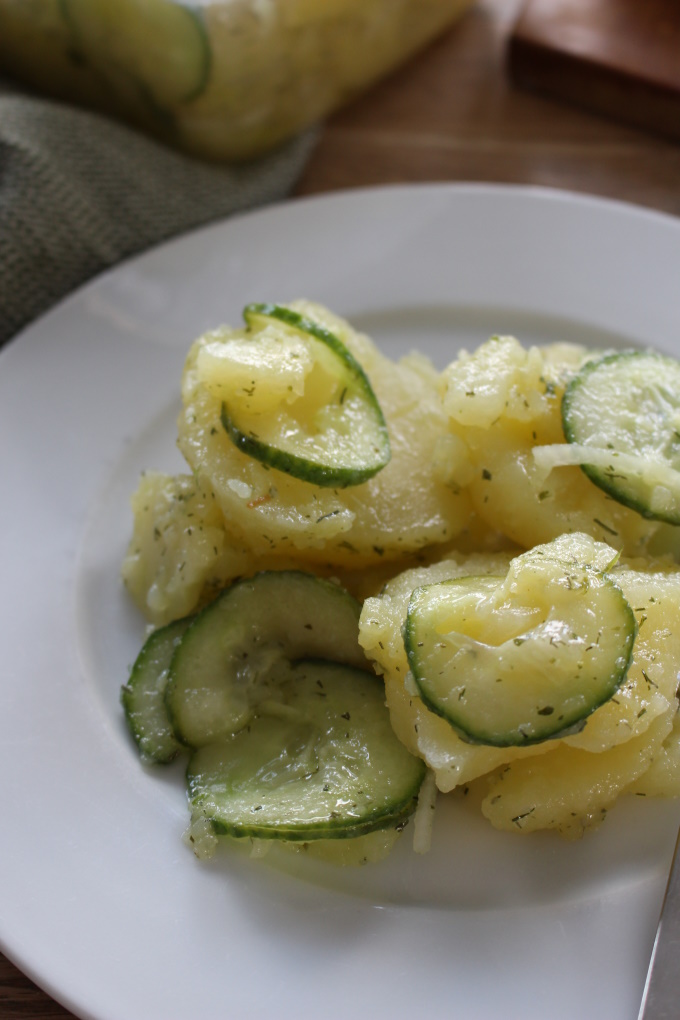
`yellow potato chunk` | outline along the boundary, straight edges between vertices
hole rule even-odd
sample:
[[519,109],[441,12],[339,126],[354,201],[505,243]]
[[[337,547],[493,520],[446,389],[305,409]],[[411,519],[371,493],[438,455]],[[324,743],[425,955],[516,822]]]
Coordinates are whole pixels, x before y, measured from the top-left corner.
[[680,797],[680,714],[676,710],[673,720],[673,727],[661,746],[654,756],[649,768],[626,792],[639,796]]
[[[131,502],[134,516],[133,533],[122,565],[122,577],[136,605],[150,622],[159,626],[189,614],[212,599],[218,591],[240,577],[251,576],[259,570],[307,569],[309,565],[298,555],[282,557],[273,552],[255,556],[247,543],[230,532],[213,493],[198,487],[194,478],[188,475],[170,476],[149,471],[143,475]],[[414,565],[416,557],[412,556],[359,570],[339,569],[329,564],[314,564],[314,573],[336,579],[357,598],[362,600],[380,590],[393,574]]]
[[463,353],[442,374],[443,401],[454,434],[465,442],[472,467],[469,489],[475,510],[486,524],[527,549],[568,532],[584,532],[630,555],[640,555],[660,528],[659,522],[645,520],[639,514],[607,497],[577,466],[558,467],[549,473],[534,459],[533,451],[536,447],[565,443],[561,421],[561,399],[570,375],[593,354],[583,348],[568,344],[525,349],[512,337],[494,337],[472,354]]
[[[190,614],[203,601],[237,576],[253,574],[257,569],[264,569],[265,564],[255,560],[250,550],[226,531],[224,520],[213,493],[208,489],[199,487],[193,477],[185,475],[173,476],[150,472],[143,475],[132,499],[134,518],[133,534],[122,566],[122,577],[135,602],[149,621],[158,626]],[[274,557],[265,566],[279,566]]]
[[[545,813],[534,805],[530,828],[554,826],[566,834],[582,830],[584,825],[594,822],[622,790],[637,780],[655,759],[657,772],[670,776],[664,788],[673,792],[680,745],[668,737],[677,711],[676,695],[680,665],[680,570],[664,561],[616,563],[616,551],[586,535],[567,535],[543,547],[545,551],[608,571],[634,612],[638,628],[631,663],[625,680],[613,696],[589,716],[582,731],[523,747],[497,747],[464,741],[447,721],[429,710],[422,700],[410,672],[402,635],[411,593],[415,588],[462,576],[506,575],[512,562],[509,554],[482,554],[453,557],[432,566],[406,571],[389,582],[379,596],[366,599],[360,622],[360,642],[378,672],[384,676],[387,702],[394,730],[409,750],[423,758],[434,772],[439,790],[447,791],[497,770],[527,762],[526,772],[514,771],[515,776],[553,776],[562,777],[562,763],[574,762],[574,798],[580,805],[573,818],[548,807]],[[559,796],[568,803],[569,774],[562,778]],[[591,802],[583,793],[588,773],[591,777]],[[518,828],[512,819],[524,812],[514,805],[508,827]],[[548,804],[543,791],[533,799]],[[501,816],[491,811],[495,824],[501,824]]]
[[680,665],[680,570],[662,561],[649,561],[634,567],[621,563],[611,570],[611,576],[621,589],[635,614],[638,628],[632,662],[625,681],[613,698],[598,709],[582,732],[568,739],[572,746],[595,752],[623,743],[645,731],[654,718],[661,715],[673,717],[677,706],[676,695]]
[[186,615],[193,610],[208,579],[216,574],[225,549],[225,537],[221,515],[210,493],[199,489],[190,475],[173,477],[150,472],[143,475],[131,501],[134,515],[134,530],[122,568],[123,579],[134,600],[150,621],[158,625]]
[[511,762],[497,771],[492,778],[490,788],[482,804],[482,813],[497,828],[526,833],[542,829],[555,829],[568,838],[579,838],[586,829],[599,825],[620,794],[647,769],[672,726],[672,720],[666,715],[655,719],[647,732],[623,744],[600,753],[587,752],[563,744],[542,757]]
[[[472,520],[469,501],[453,469],[444,480],[434,468],[440,439],[448,430],[438,387],[438,375],[425,358],[406,358],[396,364],[384,356],[368,338],[354,332],[348,324],[319,306],[295,301],[290,307],[335,333],[365,369],[387,421],[392,451],[391,462],[368,482],[343,489],[320,487],[262,464],[241,452],[231,441],[220,421],[221,401],[204,382],[207,358],[217,361],[214,332],[198,340],[189,353],[183,379],[183,409],[178,423],[180,448],[201,483],[213,490],[230,529],[245,540],[255,555],[302,553],[306,561],[354,569],[409,554],[431,545],[448,543],[467,528]],[[260,380],[264,386],[271,375],[267,367]],[[312,389],[313,368],[304,384]],[[243,332],[237,333],[233,343],[239,342]],[[238,374],[240,388],[245,376]]]
[[304,393],[306,378],[313,367],[313,359],[309,346],[300,338],[273,324],[264,329],[255,341],[244,331],[215,330],[205,336],[196,357],[196,375],[198,382],[220,401],[228,398],[231,406],[250,413],[275,413]]

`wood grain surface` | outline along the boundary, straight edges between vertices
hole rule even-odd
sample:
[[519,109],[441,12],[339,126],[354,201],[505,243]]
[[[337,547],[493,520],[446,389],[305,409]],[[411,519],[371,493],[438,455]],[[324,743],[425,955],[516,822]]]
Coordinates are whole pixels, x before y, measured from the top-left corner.
[[297,189],[299,195],[390,182],[442,180],[495,181],[544,185],[612,197],[680,214],[680,145],[520,89],[511,83],[507,70],[507,45],[522,4],[521,0],[480,0],[461,23],[414,61],[331,119]]
[[[516,88],[507,75],[507,43],[522,4],[521,0],[479,0],[462,22],[415,60],[335,116],[325,126],[318,145],[296,190],[299,195],[394,182],[445,180],[514,182],[557,187],[620,199],[680,215],[680,146]],[[9,1020],[60,1020],[72,1016],[17,970],[10,961],[0,955],[0,1019]]]
[[554,97],[571,100],[587,109],[598,111],[622,121],[680,140],[680,5],[675,0],[565,0],[525,0],[524,8],[511,36],[509,54],[510,71],[514,80]]

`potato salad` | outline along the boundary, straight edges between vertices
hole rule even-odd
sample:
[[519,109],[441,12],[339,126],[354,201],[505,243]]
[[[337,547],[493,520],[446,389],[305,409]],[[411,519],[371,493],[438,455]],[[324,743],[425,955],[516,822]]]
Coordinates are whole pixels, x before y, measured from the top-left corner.
[[0,71],[60,99],[98,109],[136,125],[170,145],[209,160],[246,160],[272,149],[321,119],[387,74],[453,24],[471,6],[472,0],[0,0]]
[[680,793],[678,677],[680,670],[680,569],[676,557],[680,502],[680,364],[653,351],[595,351],[569,344],[523,347],[516,338],[495,336],[472,352],[462,351],[441,373],[419,352],[393,362],[367,337],[320,304],[300,301],[247,306],[242,327],[217,327],[193,342],[185,362],[177,440],[188,470],[178,477],[146,472],[132,500],[133,531],[122,572],[128,591],[153,628],[122,691],[130,731],[145,762],[161,763],[185,754],[191,822],[187,837],[200,857],[211,855],[221,837],[311,853],[343,864],[382,858],[411,819],[416,851],[426,851],[436,795],[471,791],[492,826],[522,834],[550,828],[571,839],[600,824],[621,794],[674,797]]

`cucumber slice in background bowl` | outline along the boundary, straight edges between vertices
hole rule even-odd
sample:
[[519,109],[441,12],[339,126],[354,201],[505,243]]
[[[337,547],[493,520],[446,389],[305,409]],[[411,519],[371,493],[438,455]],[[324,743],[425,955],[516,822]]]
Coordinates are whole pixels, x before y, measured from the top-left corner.
[[222,403],[221,422],[231,440],[240,451],[268,466],[319,486],[339,488],[361,484],[371,478],[389,463],[391,455],[389,436],[384,416],[369,380],[360,364],[335,334],[290,308],[273,304],[253,304],[244,309],[244,318],[253,335],[252,343],[257,343],[257,334],[273,321],[301,337],[309,344],[315,367],[314,378],[308,380],[303,394],[287,408],[285,416],[262,415],[231,407],[228,399]]
[[60,0],[65,19],[71,27],[75,41],[85,58],[124,91],[136,91],[138,100],[145,98],[151,105],[169,113],[179,106],[192,101],[203,93],[210,77],[211,51],[203,15],[195,6],[175,0]]
[[562,419],[565,438],[572,447],[572,459],[597,486],[618,502],[635,510],[643,516],[677,525],[680,521],[680,362],[653,351],[629,351],[611,354],[586,364],[566,387],[562,403]]

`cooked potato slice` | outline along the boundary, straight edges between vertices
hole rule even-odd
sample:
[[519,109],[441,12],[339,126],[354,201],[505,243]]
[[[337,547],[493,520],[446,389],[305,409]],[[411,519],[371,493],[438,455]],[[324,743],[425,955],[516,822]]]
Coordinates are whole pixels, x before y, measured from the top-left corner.
[[613,568],[611,575],[623,592],[635,614],[638,627],[632,662],[625,681],[613,698],[598,709],[582,733],[569,738],[570,745],[592,751],[599,751],[624,742],[643,732],[657,716],[675,712],[680,660],[680,570],[662,561],[649,561],[632,567],[623,563]]
[[641,796],[655,796],[672,798],[680,796],[680,713],[676,710],[673,716],[673,727],[661,746],[654,756],[649,768],[626,792]]
[[209,493],[198,488],[191,476],[170,476],[151,472],[143,475],[131,501],[134,517],[133,533],[122,568],[123,579],[134,600],[150,621],[159,625],[188,614],[194,609],[200,593],[210,577],[215,575],[225,550],[225,535],[221,515]]
[[[366,599],[360,622],[360,642],[378,671],[384,675],[387,700],[395,732],[411,751],[421,756],[435,772],[438,788],[445,792],[508,764],[540,757],[535,769],[553,769],[552,756],[559,750],[559,761],[584,762],[583,769],[592,768],[593,819],[608,798],[598,800],[597,784],[602,781],[600,755],[619,747],[630,749],[611,761],[621,763],[615,785],[616,793],[642,775],[666,738],[676,713],[677,678],[680,667],[680,571],[664,562],[634,562],[611,566],[610,575],[623,592],[635,614],[638,628],[631,665],[625,680],[615,695],[590,716],[581,732],[525,747],[499,748],[465,742],[445,720],[429,711],[419,696],[410,672],[402,635],[411,593],[415,588],[456,577],[508,573],[510,554],[482,554],[448,559],[430,567],[407,571],[390,582],[379,596]],[[571,548],[574,558],[602,569],[615,560],[614,550],[588,536],[568,535],[543,548],[565,557]],[[658,768],[672,767],[676,749],[669,739],[666,765],[660,757]],[[577,767],[575,783],[584,795]],[[561,749],[568,748],[579,755],[562,755]],[[577,817],[591,817],[585,807]],[[558,828],[566,826],[562,815]]]
[[226,531],[224,520],[213,493],[208,489],[199,487],[193,477],[188,475],[170,476],[158,473],[145,473],[132,499],[134,522],[133,533],[122,567],[123,579],[137,605],[151,623],[161,625],[191,613],[202,600],[238,576],[251,574],[260,569],[279,566],[277,559],[271,556],[266,564],[255,559],[249,548]]
[[217,330],[205,336],[196,358],[196,375],[199,383],[207,388],[211,394],[221,401],[228,397],[231,405],[248,412],[273,413],[303,394],[306,380],[313,367],[313,359],[309,348],[302,339],[273,324],[262,331],[256,344],[251,341],[245,331]]
[[[366,370],[388,424],[392,449],[392,461],[371,480],[345,489],[323,488],[268,467],[242,453],[230,440],[220,421],[221,401],[204,385],[205,347],[215,359],[215,332],[197,341],[189,354],[183,380],[183,409],[179,422],[179,446],[198,478],[215,492],[220,507],[232,530],[241,535],[255,554],[303,552],[308,561],[357,568],[401,556],[433,544],[448,543],[470,525],[471,506],[457,479],[454,465],[444,481],[434,470],[439,440],[448,431],[437,386],[437,374],[424,358],[407,358],[396,364],[381,354],[369,339],[354,332],[349,325],[326,310],[306,302],[295,302],[290,307],[334,332]],[[267,365],[259,381],[266,383],[271,371]],[[259,388],[255,364],[250,375]]]
[[443,399],[453,433],[466,443],[473,468],[469,489],[476,512],[488,524],[527,549],[568,532],[585,532],[632,556],[642,552],[660,527],[659,522],[647,521],[634,511],[608,498],[577,466],[558,467],[548,474],[533,458],[534,447],[565,443],[561,420],[561,399],[567,379],[592,353],[578,346],[562,345],[524,349],[513,337],[495,337],[471,355],[462,354],[442,374]]
[[599,753],[591,753],[564,744],[539,758],[511,762],[497,771],[491,779],[491,786],[482,804],[482,813],[497,828],[526,833],[542,829],[555,829],[568,838],[579,838],[586,829],[597,826],[626,787],[643,774],[660,748],[672,725],[670,712],[655,719],[646,732],[621,745]]

